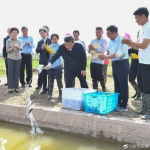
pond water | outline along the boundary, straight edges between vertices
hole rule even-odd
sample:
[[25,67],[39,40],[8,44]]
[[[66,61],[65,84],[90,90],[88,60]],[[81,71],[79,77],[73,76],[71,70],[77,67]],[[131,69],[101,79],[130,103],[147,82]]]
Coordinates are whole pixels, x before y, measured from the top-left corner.
[[81,136],[71,135],[73,134],[67,134],[55,131],[52,131],[47,129],[43,129],[45,133],[41,134],[37,134],[33,135],[30,132],[31,127],[27,126],[21,125],[5,122],[0,121],[0,150],[122,150],[123,148],[123,144],[104,141],[99,140],[85,137]]

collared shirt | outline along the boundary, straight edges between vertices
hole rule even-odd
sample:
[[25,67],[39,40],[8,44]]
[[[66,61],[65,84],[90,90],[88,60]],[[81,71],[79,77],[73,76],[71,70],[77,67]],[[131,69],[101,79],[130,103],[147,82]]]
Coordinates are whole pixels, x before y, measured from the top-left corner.
[[[115,53],[122,48],[124,49],[122,50],[124,50],[126,55],[125,56],[123,59],[128,59],[128,46],[125,44],[122,45],[121,41],[121,37],[119,34],[114,40],[110,40],[109,42],[108,51],[109,51],[109,55],[111,55]],[[114,61],[115,60],[120,60],[117,58],[113,58],[110,60]]]
[[45,43],[48,37],[47,36],[44,40],[43,38],[44,43]]
[[[9,38],[6,42],[6,51],[8,54],[7,53],[7,58],[15,60],[20,60],[21,58],[20,50],[24,49],[22,47],[21,40],[18,39],[14,40],[11,38]],[[12,49],[13,44],[15,44],[19,47],[17,48]]]
[[78,43],[79,43],[83,46],[85,51],[86,51],[86,49],[85,42],[80,40],[77,40],[73,42]]
[[[148,44],[148,46],[144,49],[139,49],[139,54],[138,52],[139,58],[139,63],[144,64],[150,64],[150,44]],[[139,34],[139,43],[142,43],[143,41],[143,39],[150,39],[150,22],[148,21],[142,28],[142,29]]]
[[[32,53],[32,49],[35,47],[33,38],[31,36],[23,37],[25,36],[21,36],[17,39],[20,39],[22,41],[23,49],[21,53],[28,54]],[[30,43],[30,45],[25,44],[28,40]]]
[[77,75],[81,73],[81,70],[86,70],[86,63],[87,59],[86,56],[85,51],[82,45],[78,43],[74,43],[74,44],[71,51],[67,50],[64,44],[59,46],[59,48],[52,58],[51,59],[50,61],[49,59],[49,63],[53,64],[60,56],[62,56],[64,60],[64,69],[67,70],[71,71],[73,74]]
[[[62,66],[63,62],[62,64],[62,56],[61,56],[52,64],[51,68],[57,68],[58,66]],[[53,49],[55,52],[56,53],[59,48],[59,44],[52,44],[48,46],[52,47],[50,48]],[[51,59],[53,55],[54,57],[54,54],[51,54],[50,59]]]
[[[98,48],[95,48],[95,51],[99,53],[104,53],[107,49],[108,43],[107,45],[107,40],[102,37],[103,38],[97,39],[95,39],[91,41],[91,44],[98,44],[102,47]],[[92,64],[93,63],[104,64],[104,60],[102,60],[98,58],[96,59],[91,59]]]

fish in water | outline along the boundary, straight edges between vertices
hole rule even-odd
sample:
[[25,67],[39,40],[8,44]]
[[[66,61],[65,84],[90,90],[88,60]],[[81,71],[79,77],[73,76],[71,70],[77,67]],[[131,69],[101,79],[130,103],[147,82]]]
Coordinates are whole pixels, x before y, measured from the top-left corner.
[[30,109],[28,114],[30,114],[33,110],[33,108]]

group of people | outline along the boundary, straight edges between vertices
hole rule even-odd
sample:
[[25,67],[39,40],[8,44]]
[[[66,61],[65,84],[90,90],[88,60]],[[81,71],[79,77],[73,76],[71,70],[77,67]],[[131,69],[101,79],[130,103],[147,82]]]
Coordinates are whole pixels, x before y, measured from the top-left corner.
[[[98,89],[98,83],[100,83],[103,92],[106,92],[107,68],[110,58],[112,63],[112,70],[114,82],[114,89],[116,93],[120,93],[119,98],[117,111],[121,112],[128,111],[127,106],[129,94],[128,83],[128,75],[129,77],[129,81],[135,90],[136,92],[134,96],[135,100],[139,100],[142,96],[142,110],[138,113],[145,115],[141,118],[145,120],[150,119],[150,68],[150,25],[148,18],[149,13],[147,9],[143,7],[138,9],[134,13],[135,17],[138,24],[143,26],[143,30],[138,33],[138,41],[134,42],[129,39],[124,38],[122,39],[118,32],[118,28],[113,25],[106,28],[107,36],[110,40],[108,44],[106,39],[103,36],[103,31],[102,27],[96,27],[96,39],[92,40],[88,48],[88,52],[91,53],[90,74],[91,72],[92,83],[93,89]],[[64,67],[64,76],[65,84],[66,88],[73,87],[75,86],[75,78],[78,77],[80,84],[82,88],[89,88],[86,79],[86,65],[87,61],[86,52],[86,47],[84,42],[79,39],[79,35],[80,35],[78,30],[73,31],[73,36],[70,34],[66,34],[64,38],[64,44],[59,45],[59,34],[53,34],[49,37],[49,29],[46,25],[43,28],[39,29],[39,33],[42,39],[38,43],[36,48],[36,52],[40,54],[39,64],[44,65],[44,68],[38,77],[38,83],[37,90],[43,88],[42,92],[39,94],[43,94],[49,92],[49,96],[48,99],[51,100],[53,95],[54,79],[56,79],[58,87],[59,93],[59,100],[62,96],[61,88],[63,87],[62,78],[62,70]],[[32,57],[31,53],[34,46],[34,41],[32,37],[28,35],[28,27],[22,27],[21,29],[23,36],[17,38],[19,31],[17,28],[8,29],[8,36],[4,40],[3,56],[5,60],[6,64],[8,80],[8,92],[11,93],[13,88],[18,94],[19,92],[18,85],[20,76],[20,82],[24,88],[26,83],[31,87],[32,77]],[[120,49],[124,50],[125,57],[123,59],[119,59],[116,54]],[[47,44],[54,52],[54,54],[50,53],[47,49]],[[132,59],[130,68],[129,65],[129,54]],[[27,76],[25,81],[25,77],[24,72],[26,67]],[[137,75],[137,83],[135,80]]]

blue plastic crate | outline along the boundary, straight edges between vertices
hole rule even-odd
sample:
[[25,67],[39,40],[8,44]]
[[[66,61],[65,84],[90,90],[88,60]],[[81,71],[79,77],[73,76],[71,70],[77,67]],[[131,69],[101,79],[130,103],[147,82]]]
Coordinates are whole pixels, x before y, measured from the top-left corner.
[[93,93],[90,93],[84,94],[84,99],[85,111],[88,112],[98,114],[106,114],[115,110],[118,106],[118,99],[119,93],[115,93],[103,92],[97,92]]

